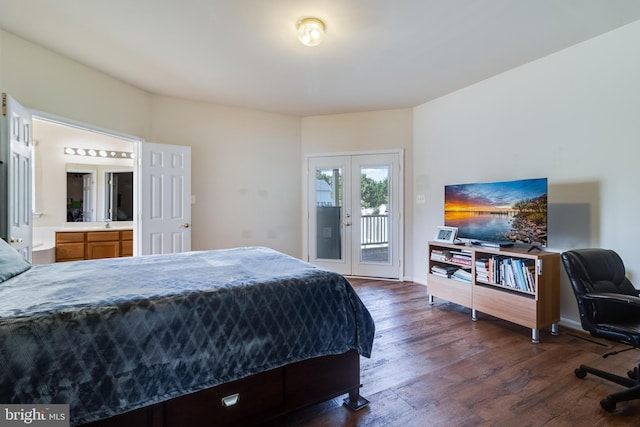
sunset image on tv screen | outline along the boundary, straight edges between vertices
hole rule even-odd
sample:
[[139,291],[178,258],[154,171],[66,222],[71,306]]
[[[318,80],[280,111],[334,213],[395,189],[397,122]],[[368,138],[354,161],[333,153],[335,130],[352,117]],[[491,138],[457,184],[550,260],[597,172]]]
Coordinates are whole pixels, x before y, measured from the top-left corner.
[[522,243],[540,246],[547,246],[547,178],[538,178],[514,181],[449,185],[445,186],[445,225],[458,228],[458,237],[473,240],[492,242],[507,242]]

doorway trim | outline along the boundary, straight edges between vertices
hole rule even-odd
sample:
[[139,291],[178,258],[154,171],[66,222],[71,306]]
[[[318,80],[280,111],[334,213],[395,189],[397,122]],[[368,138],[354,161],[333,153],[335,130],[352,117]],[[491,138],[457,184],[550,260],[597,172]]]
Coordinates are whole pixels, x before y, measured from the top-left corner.
[[398,175],[399,179],[399,188],[397,197],[399,201],[398,224],[399,229],[398,236],[398,256],[399,262],[398,269],[399,279],[386,279],[389,280],[397,280],[402,281],[404,278],[404,177],[405,170],[404,163],[404,149],[391,149],[389,150],[353,151],[337,152],[311,153],[304,154],[302,165],[302,176],[304,180],[302,187],[302,199],[303,203],[302,214],[302,223],[303,227],[302,240],[302,249],[303,259],[310,261],[309,244],[309,227],[310,213],[308,208],[311,195],[308,190],[308,184],[310,177],[309,160],[313,158],[327,157],[350,156],[375,155],[382,154],[394,154],[398,155],[400,171]]
[[61,125],[101,134],[111,137],[127,140],[133,143],[137,143],[145,140],[141,138],[131,135],[88,124],[78,121],[48,113],[33,109],[29,109],[33,117],[33,118]]

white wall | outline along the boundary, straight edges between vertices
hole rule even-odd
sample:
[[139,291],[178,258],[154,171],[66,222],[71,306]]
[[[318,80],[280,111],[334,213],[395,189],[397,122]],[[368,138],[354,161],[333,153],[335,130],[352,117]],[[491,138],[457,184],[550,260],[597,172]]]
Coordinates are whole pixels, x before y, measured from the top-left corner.
[[[433,238],[435,227],[443,223],[443,187],[447,184],[539,177],[549,177],[549,249],[559,251],[578,247],[593,246],[612,248],[624,259],[631,277],[640,285],[640,231],[636,218],[640,205],[638,194],[640,149],[640,21],[627,26],[417,107],[414,118],[414,152],[415,194],[425,194],[427,204],[414,206],[414,279],[424,284],[427,272],[426,248],[428,240]],[[570,286],[563,271],[561,310],[562,322],[579,326],[577,308]]]
[[412,127],[413,115],[412,109],[397,109],[380,111],[306,117],[302,119],[302,155],[321,154],[336,152],[355,152],[404,149],[404,184],[405,188],[404,225],[404,251],[405,259],[404,268],[405,280],[411,280],[413,254],[413,214],[410,202],[413,187],[412,183],[413,165],[413,131]]
[[152,139],[156,142],[192,146],[192,192],[196,197],[196,204],[192,206],[192,245],[194,249],[219,248],[253,245],[265,245],[297,257],[301,257],[301,221],[300,217],[302,184],[299,117],[267,113],[244,109],[179,100],[165,97],[155,97],[153,101],[153,114]]
[[148,138],[150,127],[150,94],[107,75],[6,32],[0,29],[0,90],[9,94],[25,107],[80,122],[143,138]]

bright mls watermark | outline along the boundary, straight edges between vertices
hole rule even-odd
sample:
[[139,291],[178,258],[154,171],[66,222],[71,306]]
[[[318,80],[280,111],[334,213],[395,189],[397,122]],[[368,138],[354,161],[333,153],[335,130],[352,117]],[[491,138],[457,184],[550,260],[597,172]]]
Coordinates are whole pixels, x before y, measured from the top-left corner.
[[69,427],[70,421],[69,404],[36,404],[32,405],[26,404],[0,404],[0,426],[27,426],[50,427]]

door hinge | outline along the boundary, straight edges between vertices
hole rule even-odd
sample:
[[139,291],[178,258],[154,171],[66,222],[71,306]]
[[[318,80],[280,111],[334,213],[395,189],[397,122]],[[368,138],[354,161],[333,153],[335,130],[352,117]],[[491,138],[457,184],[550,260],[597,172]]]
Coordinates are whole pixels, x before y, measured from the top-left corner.
[[5,116],[7,115],[7,95],[6,93],[2,93],[2,115]]

